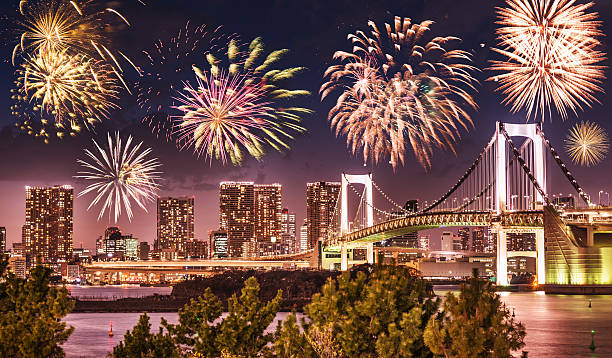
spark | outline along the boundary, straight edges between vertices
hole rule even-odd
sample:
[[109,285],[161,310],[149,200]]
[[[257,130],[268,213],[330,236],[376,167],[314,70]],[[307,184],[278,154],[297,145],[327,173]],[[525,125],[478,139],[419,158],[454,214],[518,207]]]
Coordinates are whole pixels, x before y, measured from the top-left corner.
[[342,91],[329,114],[330,124],[336,135],[346,136],[347,144],[353,154],[362,153],[364,162],[369,161],[378,162],[384,158],[390,162],[394,169],[400,164],[404,164],[406,148],[410,148],[423,167],[430,168],[434,147],[453,149],[453,143],[459,135],[459,126],[467,129],[472,120],[466,109],[477,107],[471,94],[477,81],[471,76],[475,68],[469,64],[471,56],[464,51],[446,48],[460,39],[453,37],[428,37],[431,21],[414,24],[407,18],[395,17],[394,24],[385,24],[382,32],[374,22],[369,22],[371,34],[360,31],[348,36],[353,45],[353,52],[337,51],[333,58],[341,63],[330,66],[324,75],[328,80],[320,89],[322,100],[336,90]]
[[566,150],[574,163],[588,167],[593,166],[601,162],[606,156],[609,149],[609,144],[608,137],[604,129],[598,125],[594,123],[586,121],[582,121],[571,129],[565,141]]
[[95,151],[85,150],[88,161],[80,159],[76,161],[84,168],[74,177],[91,182],[85,189],[78,194],[78,198],[91,193],[97,194],[89,205],[88,210],[102,202],[102,207],[98,217],[98,221],[108,209],[109,217],[113,211],[115,224],[125,208],[129,221],[133,218],[132,201],[147,212],[145,204],[155,198],[160,186],[159,182],[161,173],[157,170],[161,165],[158,158],[150,158],[151,148],[141,149],[143,142],[132,146],[132,136],[128,137],[124,145],[117,131],[113,139],[108,132],[107,141],[107,147],[103,148],[94,140]]
[[541,116],[543,121],[547,113],[552,118],[553,107],[564,120],[570,111],[577,115],[578,109],[582,110],[584,105],[588,106],[597,101],[595,94],[602,91],[601,83],[604,78],[604,67],[600,64],[605,58],[605,53],[600,50],[601,44],[598,38],[602,36],[601,25],[596,12],[588,12],[594,3],[576,4],[574,0],[506,0],[507,7],[497,9],[499,26],[497,33],[500,47],[492,49],[506,58],[504,61],[493,61],[490,69],[499,73],[489,79],[498,83],[498,89],[506,96],[502,103],[510,106],[513,114],[525,108],[528,118]]

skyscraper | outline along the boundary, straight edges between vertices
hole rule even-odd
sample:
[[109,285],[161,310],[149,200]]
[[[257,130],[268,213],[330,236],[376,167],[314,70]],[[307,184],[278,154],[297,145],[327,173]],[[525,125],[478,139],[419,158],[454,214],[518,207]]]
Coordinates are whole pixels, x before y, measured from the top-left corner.
[[6,248],[6,241],[7,237],[6,234],[6,228],[4,227],[0,227],[0,254],[4,253],[7,251]]
[[256,184],[254,187],[254,228],[255,240],[258,242],[280,242],[282,231],[282,186],[279,184]]
[[157,198],[157,237],[154,247],[156,251],[170,250],[176,253],[176,257],[185,257],[185,242],[194,239],[194,197],[180,197],[176,198],[170,197]]
[[228,257],[228,241],[227,232],[219,230],[220,231],[213,231],[209,233],[209,240],[210,256],[216,258]]
[[300,252],[308,250],[308,230],[307,219],[304,219],[304,223],[300,226],[300,241],[299,239],[300,247]]
[[254,186],[254,182],[220,182],[220,189],[219,197],[220,205],[220,228],[227,233],[227,242],[228,248],[227,255],[231,257],[243,257],[243,248],[255,239],[255,226],[254,219],[255,213]]
[[296,235],[296,217],[295,213],[291,212],[287,208],[283,208],[281,216],[281,221],[282,233],[281,235],[282,239],[282,243],[287,244],[291,253],[300,252],[300,243]]
[[339,226],[334,219],[334,213],[341,189],[341,184],[337,182],[316,182],[307,184],[306,196],[307,202],[307,222],[308,248],[314,248],[320,239],[325,239],[330,231],[339,231]]
[[26,203],[25,224],[22,231],[24,248],[25,253],[31,257],[34,263],[55,263],[69,260],[72,256],[73,216],[73,188],[69,185],[49,187],[32,187],[26,186]]
[[477,227],[473,229],[472,234],[472,251],[481,253],[486,251],[485,250],[485,249],[487,242],[485,242],[485,233],[484,228],[480,227]]
[[470,228],[468,227],[462,227],[458,229],[458,233],[457,235],[459,238],[461,243],[460,246],[460,250],[467,251],[469,250],[470,246]]

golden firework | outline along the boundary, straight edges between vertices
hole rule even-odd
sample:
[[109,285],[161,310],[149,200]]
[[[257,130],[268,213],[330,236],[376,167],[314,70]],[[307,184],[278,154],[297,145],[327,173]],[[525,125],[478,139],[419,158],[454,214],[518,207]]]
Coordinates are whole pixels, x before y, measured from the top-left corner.
[[506,0],[507,7],[498,9],[498,23],[500,27],[497,31],[500,47],[492,49],[507,58],[503,61],[493,61],[490,69],[501,73],[490,78],[499,84],[499,89],[506,97],[503,102],[511,106],[511,111],[515,113],[524,108],[527,112],[527,119],[541,115],[543,120],[547,113],[551,117],[553,106],[563,119],[567,118],[569,110],[575,114],[584,105],[590,105],[597,100],[594,95],[603,89],[599,86],[604,78],[604,67],[600,64],[605,58],[605,53],[600,50],[601,44],[598,38],[602,36],[601,25],[597,13],[587,11],[594,3],[576,4],[574,0]]
[[31,104],[34,111],[41,113],[41,122],[51,119],[59,126],[68,125],[74,128],[82,125],[88,128],[97,121],[107,117],[109,110],[117,107],[113,100],[117,99],[118,85],[109,66],[99,61],[95,61],[83,55],[70,56],[66,52],[44,51],[37,55],[26,59],[22,65],[17,82],[18,88],[15,100]]
[[329,80],[321,86],[322,99],[338,88],[342,92],[328,116],[336,135],[346,135],[347,144],[354,154],[361,151],[364,162],[371,159],[375,162],[387,157],[393,168],[404,163],[406,148],[411,148],[418,161],[426,168],[430,167],[434,147],[453,149],[453,143],[459,135],[458,128],[472,123],[468,110],[477,108],[472,96],[476,80],[471,76],[475,68],[469,64],[471,55],[461,50],[447,48],[460,39],[453,37],[428,37],[431,21],[413,24],[410,19],[397,17],[393,24],[385,24],[382,31],[370,20],[371,35],[360,31],[347,37],[353,42],[353,52],[337,51],[333,57],[343,63],[330,66],[324,75]]
[[598,164],[605,158],[609,148],[609,143],[606,131],[601,127],[594,123],[586,121],[582,121],[571,129],[565,141],[567,151],[572,161],[583,166],[592,166]]

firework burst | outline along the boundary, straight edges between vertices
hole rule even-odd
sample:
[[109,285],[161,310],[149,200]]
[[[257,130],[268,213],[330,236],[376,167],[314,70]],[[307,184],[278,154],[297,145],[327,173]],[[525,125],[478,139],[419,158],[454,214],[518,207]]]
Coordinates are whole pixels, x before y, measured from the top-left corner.
[[133,217],[132,206],[132,200],[146,212],[145,203],[153,201],[160,186],[159,182],[161,173],[157,170],[161,165],[158,159],[149,157],[151,149],[141,149],[143,142],[132,146],[132,139],[130,135],[124,145],[118,133],[115,134],[114,141],[109,132],[108,137],[108,148],[103,148],[94,140],[95,149],[93,152],[87,149],[85,151],[89,161],[83,160],[76,161],[85,169],[74,177],[93,182],[79,193],[78,198],[92,192],[96,194],[88,209],[102,202],[102,207],[98,217],[98,221],[108,209],[109,219],[112,211],[114,212],[114,221],[117,221],[124,207],[130,221]]
[[507,8],[498,8],[498,24],[502,26],[497,31],[500,47],[492,49],[505,57],[506,61],[492,61],[491,70],[502,73],[488,79],[499,83],[499,90],[506,96],[503,103],[511,106],[511,110],[515,113],[522,109],[527,110],[527,119],[541,115],[543,120],[547,112],[551,117],[553,106],[563,119],[567,118],[568,110],[576,114],[577,110],[596,101],[595,93],[602,91],[600,85],[604,77],[604,66],[599,65],[605,58],[605,53],[599,50],[601,44],[598,38],[602,36],[601,25],[597,13],[587,11],[594,3],[576,5],[574,0],[506,0]]
[[573,162],[580,165],[589,167],[598,164],[605,158],[609,148],[608,136],[603,128],[596,124],[588,121],[584,121],[572,127],[565,141],[567,151]]
[[162,138],[168,141],[174,140],[172,136],[174,128],[170,115],[174,102],[172,97],[183,87],[175,88],[175,84],[184,82],[193,78],[193,71],[191,66],[202,61],[208,53],[218,51],[223,41],[219,29],[210,30],[204,25],[194,27],[188,22],[185,27],[180,29],[177,34],[166,40],[158,40],[151,49],[143,51],[146,59],[142,68],[142,76],[135,85],[138,105],[147,113],[142,120],[158,138]]
[[193,66],[196,77],[197,87],[192,86],[189,82],[185,82],[185,88],[175,99],[180,103],[175,108],[181,112],[180,116],[173,117],[180,148],[192,148],[198,154],[210,160],[214,158],[225,164],[230,159],[234,165],[239,165],[244,157],[244,152],[258,159],[264,155],[266,146],[279,151],[290,148],[286,141],[293,138],[292,133],[300,133],[306,131],[299,123],[302,116],[312,112],[305,108],[286,105],[289,101],[301,96],[310,95],[309,91],[288,89],[283,85],[304,69],[300,67],[286,68],[278,68],[278,63],[288,50],[271,51],[267,56],[261,39],[257,38],[247,45],[236,39],[231,40],[224,52],[206,54],[207,67],[203,69]]
[[371,35],[359,31],[348,36],[353,44],[353,52],[337,51],[333,57],[343,63],[330,66],[324,76],[329,80],[322,85],[320,92],[323,99],[336,89],[342,91],[329,114],[330,125],[337,135],[346,135],[347,144],[354,154],[362,151],[364,162],[371,160],[376,162],[386,157],[394,168],[404,162],[406,147],[411,148],[418,161],[426,168],[430,167],[434,147],[453,149],[453,143],[459,135],[459,127],[467,128],[471,120],[466,108],[477,108],[471,94],[477,81],[470,74],[476,69],[469,64],[470,56],[465,51],[445,48],[460,39],[453,37],[436,37],[429,40],[430,20],[414,25],[409,19],[396,17],[393,25],[385,23],[383,32],[370,20]]
[[122,60],[138,70],[131,60],[120,51],[115,51],[111,45],[113,39],[112,34],[118,30],[130,25],[127,19],[114,8],[101,7],[93,1],[71,1],[61,0],[33,1],[21,0],[18,9],[23,18],[18,22],[20,31],[19,41],[15,46],[13,52],[13,65],[17,55],[22,54],[26,57],[36,56],[43,53],[66,53],[70,55],[79,55],[101,60],[111,66],[117,77],[129,91],[129,89],[122,76],[123,68],[121,64]]
[[[68,126],[72,128],[89,128],[97,122],[107,117],[110,110],[118,107],[113,101],[118,98],[118,84],[109,66],[102,62],[93,60],[83,55],[70,56],[64,52],[49,51],[40,53],[33,57],[28,57],[18,71],[17,88],[13,94],[13,99],[17,102],[22,102],[21,108],[32,106],[33,113],[39,113],[42,127],[50,122],[58,128]],[[13,111],[18,114],[22,111]]]

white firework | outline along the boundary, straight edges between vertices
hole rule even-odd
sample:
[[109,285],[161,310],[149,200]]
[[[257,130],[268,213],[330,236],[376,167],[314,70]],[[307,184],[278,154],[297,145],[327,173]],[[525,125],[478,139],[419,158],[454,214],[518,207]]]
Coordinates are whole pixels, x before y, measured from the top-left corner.
[[133,216],[132,207],[132,201],[147,212],[145,204],[155,199],[160,186],[159,182],[161,173],[157,170],[161,165],[158,159],[149,157],[152,149],[148,148],[141,150],[142,142],[136,145],[132,145],[132,139],[130,135],[124,145],[117,131],[113,139],[108,133],[108,147],[103,149],[94,139],[93,142],[97,150],[92,151],[85,149],[86,156],[92,161],[76,160],[85,170],[77,173],[77,178],[93,182],[79,193],[78,198],[93,192],[97,194],[89,205],[88,210],[99,203],[103,203],[98,218],[98,221],[108,209],[109,217],[114,210],[114,219],[116,223],[124,208],[130,222]]

